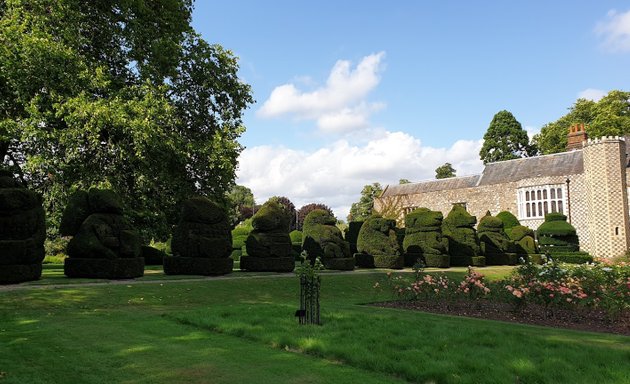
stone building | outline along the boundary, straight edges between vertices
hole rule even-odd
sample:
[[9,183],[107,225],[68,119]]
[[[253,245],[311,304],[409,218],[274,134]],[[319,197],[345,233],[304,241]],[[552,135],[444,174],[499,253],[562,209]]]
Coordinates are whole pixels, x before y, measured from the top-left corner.
[[608,137],[593,140],[587,139],[584,125],[576,125],[570,128],[566,152],[487,164],[481,174],[397,185],[388,185],[375,201],[375,210],[396,212],[401,216],[419,207],[423,207],[448,213],[454,204],[464,205],[470,213],[480,218],[489,210],[493,215],[504,210],[509,211],[519,218],[522,224],[535,229],[544,221],[544,214],[551,212],[559,212],[567,215],[569,222],[576,228],[580,241],[581,249],[597,257],[613,257],[625,253],[630,244],[630,238],[627,179],[629,170],[626,138]]

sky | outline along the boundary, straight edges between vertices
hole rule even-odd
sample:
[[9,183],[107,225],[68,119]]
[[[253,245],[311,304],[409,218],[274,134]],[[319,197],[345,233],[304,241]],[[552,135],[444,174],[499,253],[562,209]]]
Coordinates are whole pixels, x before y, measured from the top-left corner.
[[580,97],[597,100],[612,89],[630,90],[630,5],[628,1],[587,0],[529,1],[428,1],[324,0],[314,1],[256,0],[196,1],[192,24],[207,42],[220,44],[239,58],[239,78],[251,85],[255,102],[244,114],[245,132],[239,140],[245,147],[240,156],[236,183],[251,188],[258,204],[273,196],[287,196],[298,208],[311,202],[330,205],[338,219],[345,220],[352,203],[358,201],[364,184],[397,184],[400,179],[419,181],[435,178],[435,168],[450,161],[458,177],[478,173],[484,168],[479,158],[483,137],[495,113],[508,109],[532,136],[545,124],[559,119]]

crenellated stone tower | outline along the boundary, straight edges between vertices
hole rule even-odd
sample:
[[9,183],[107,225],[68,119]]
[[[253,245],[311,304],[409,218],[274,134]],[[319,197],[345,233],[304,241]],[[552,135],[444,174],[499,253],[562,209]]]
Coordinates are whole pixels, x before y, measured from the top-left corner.
[[609,136],[594,140],[590,139],[583,143],[583,160],[588,202],[588,210],[589,252],[595,257],[609,257],[621,255],[628,250],[630,243],[629,216],[627,193],[626,168],[627,163],[626,154],[626,144],[623,138]]

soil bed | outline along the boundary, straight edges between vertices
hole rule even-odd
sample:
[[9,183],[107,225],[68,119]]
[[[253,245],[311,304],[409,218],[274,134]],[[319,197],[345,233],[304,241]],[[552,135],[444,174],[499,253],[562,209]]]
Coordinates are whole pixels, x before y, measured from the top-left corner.
[[630,336],[630,313],[625,312],[611,321],[604,311],[587,309],[570,309],[556,308],[549,310],[539,305],[530,304],[519,312],[515,312],[513,306],[506,303],[484,300],[474,303],[463,301],[449,302],[413,300],[414,301],[393,301],[370,304],[375,306],[419,311],[456,316],[460,316],[544,326],[595,332],[609,333]]

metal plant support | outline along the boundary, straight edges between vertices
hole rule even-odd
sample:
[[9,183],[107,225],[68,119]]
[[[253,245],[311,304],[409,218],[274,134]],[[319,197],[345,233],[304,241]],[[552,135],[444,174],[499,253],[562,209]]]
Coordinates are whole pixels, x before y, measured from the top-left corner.
[[320,304],[319,300],[320,286],[320,276],[300,276],[300,309],[295,313],[298,318],[301,325],[306,324],[315,324],[320,325]]

